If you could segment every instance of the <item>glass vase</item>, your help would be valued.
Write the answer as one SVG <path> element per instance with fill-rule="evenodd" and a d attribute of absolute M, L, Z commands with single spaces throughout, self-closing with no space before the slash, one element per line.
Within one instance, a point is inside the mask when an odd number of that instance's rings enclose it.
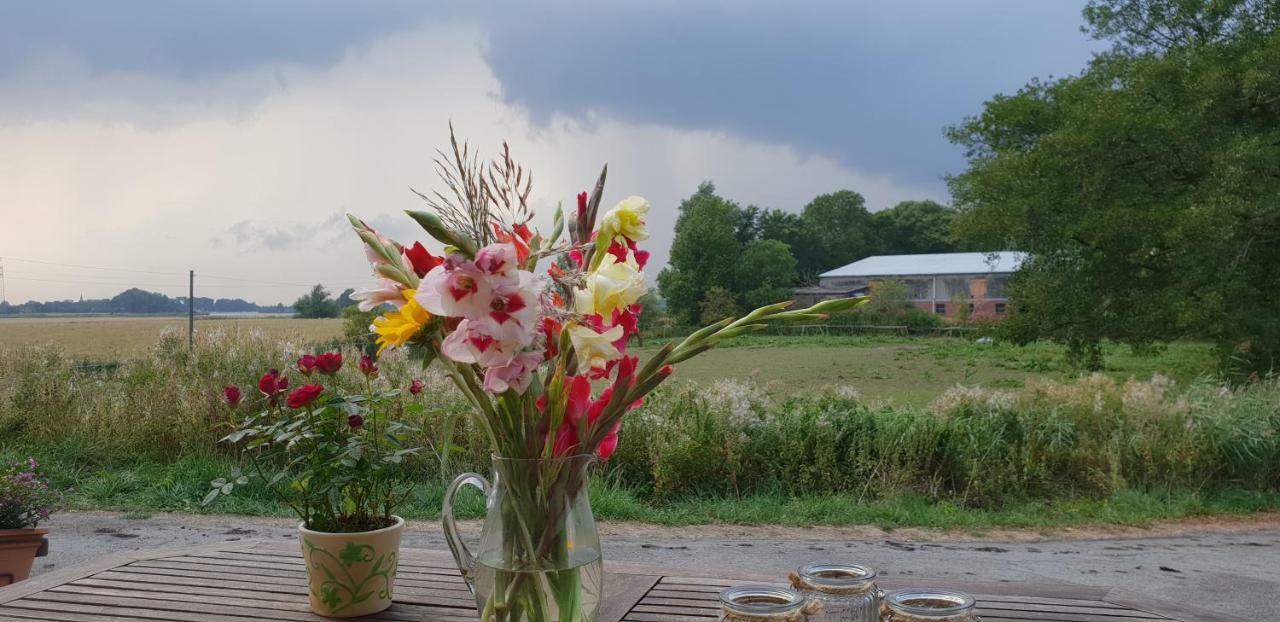
<path fill-rule="evenodd" d="M 473 472 L 458 476 L 446 491 L 442 511 L 445 537 L 466 583 L 475 596 L 481 622 L 595 622 L 603 597 L 603 575 L 600 543 L 587 492 L 587 470 L 594 460 L 592 455 L 547 459 L 511 459 L 494 456 L 492 482 Z M 487 510 L 478 547 L 473 552 L 464 544 L 458 533 L 453 510 L 453 498 L 462 485 L 479 488 L 485 496 Z"/>

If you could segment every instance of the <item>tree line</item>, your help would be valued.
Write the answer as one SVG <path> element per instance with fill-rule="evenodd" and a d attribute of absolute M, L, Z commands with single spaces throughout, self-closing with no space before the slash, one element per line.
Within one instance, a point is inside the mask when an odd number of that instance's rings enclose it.
<path fill-rule="evenodd" d="M 957 211 L 931 200 L 906 201 L 872 214 L 859 193 L 847 189 L 815 197 L 799 213 L 741 205 L 718 195 L 712 182 L 704 182 L 693 195 L 681 201 L 668 265 L 658 276 L 659 289 L 669 312 L 677 323 L 690 324 L 719 320 L 741 310 L 791 298 L 797 285 L 815 284 L 820 273 L 872 255 L 953 252 L 970 248 L 949 234 Z"/>
<path fill-rule="evenodd" d="M 35 314 L 81 314 L 85 313 L 104 314 L 180 314 L 188 312 L 187 297 L 172 297 L 136 288 L 130 288 L 110 298 L 51 301 L 44 302 L 30 301 L 18 304 L 0 302 L 0 315 Z M 195 311 L 199 313 L 236 312 L 290 313 L 292 309 L 282 304 L 266 306 L 253 303 L 237 298 L 228 299 L 222 298 L 194 297 Z"/>
<path fill-rule="evenodd" d="M 967 241 L 1028 251 L 1031 257 L 1008 285 L 1012 314 L 1002 328 L 1014 340 L 1050 339 L 1066 344 L 1082 367 L 1101 366 L 1100 343 L 1105 339 L 1146 347 L 1183 338 L 1209 338 L 1217 344 L 1223 370 L 1244 377 L 1274 373 L 1280 363 L 1280 115 L 1280 4 L 1272 0 L 1094 0 L 1083 10 L 1088 33 L 1112 44 L 1078 75 L 1049 81 L 1034 80 L 1012 95 L 998 95 L 985 104 L 982 113 L 947 130 L 951 140 L 966 150 L 969 170 L 948 180 L 959 213 L 955 231 Z"/>

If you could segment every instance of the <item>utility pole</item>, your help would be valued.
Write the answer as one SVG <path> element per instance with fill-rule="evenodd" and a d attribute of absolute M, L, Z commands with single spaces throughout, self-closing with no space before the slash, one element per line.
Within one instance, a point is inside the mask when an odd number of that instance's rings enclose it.
<path fill-rule="evenodd" d="M 193 347 L 194 339 L 194 270 L 189 270 L 189 294 L 188 299 L 189 323 L 188 327 L 189 331 L 189 348 Z"/>
<path fill-rule="evenodd" d="M 3 263 L 3 259 L 4 258 L 0 257 L 0 303 L 3 303 L 7 301 L 5 290 L 4 268 Z"/>

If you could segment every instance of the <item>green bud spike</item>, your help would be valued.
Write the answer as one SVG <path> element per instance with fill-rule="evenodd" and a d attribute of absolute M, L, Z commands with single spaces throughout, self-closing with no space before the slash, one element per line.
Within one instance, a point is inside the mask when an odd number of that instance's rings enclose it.
<path fill-rule="evenodd" d="M 406 210 L 407 214 L 417 222 L 428 234 L 441 243 L 455 248 L 468 257 L 474 257 L 477 249 L 475 242 L 459 234 L 445 225 L 437 215 L 422 211 Z"/>

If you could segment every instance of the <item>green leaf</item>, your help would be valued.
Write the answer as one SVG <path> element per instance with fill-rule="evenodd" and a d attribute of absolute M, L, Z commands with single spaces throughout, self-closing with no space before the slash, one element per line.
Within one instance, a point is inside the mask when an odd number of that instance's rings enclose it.
<path fill-rule="evenodd" d="M 202 506 L 206 506 L 210 504 L 222 494 L 220 488 L 212 488 L 204 497 L 201 503 Z"/>

